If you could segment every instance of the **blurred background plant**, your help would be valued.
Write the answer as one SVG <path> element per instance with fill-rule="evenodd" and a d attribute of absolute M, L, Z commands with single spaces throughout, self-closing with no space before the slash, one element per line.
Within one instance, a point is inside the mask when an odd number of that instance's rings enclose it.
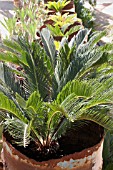
<path fill-rule="evenodd" d="M 74 35 L 76 35 L 78 31 L 79 30 L 83 28 L 82 21 L 80 18 L 77 18 L 77 12 L 76 14 L 75 9 L 74 3 L 73 1 L 59 0 L 57 2 L 55 1 L 48 1 L 46 5 L 48 9 L 48 20 L 45 21 L 45 27 L 49 27 L 48 28 L 53 36 L 55 40 L 55 45 L 57 44 L 59 47 L 58 43 L 59 45 L 58 41 L 60 42 L 63 37 L 67 37 L 69 41 Z"/>
<path fill-rule="evenodd" d="M 97 1 L 98 0 L 85 0 L 83 1 L 88 1 L 90 5 L 91 4 L 93 6 L 95 6 Z"/>
<path fill-rule="evenodd" d="M 96 0 L 89 0 L 89 3 L 92 5 L 96 5 Z"/>
<path fill-rule="evenodd" d="M 103 170 L 113 170 L 113 132 L 107 132 L 105 137 L 103 151 Z"/>
<path fill-rule="evenodd" d="M 93 9 L 92 11 L 93 7 L 91 8 L 89 8 L 85 6 L 85 2 L 86 2 L 88 1 L 80 0 L 74 0 L 75 6 L 75 10 L 77 14 L 77 17 L 82 19 L 83 25 L 87 28 L 92 28 L 93 30 L 94 26 L 94 22 Z M 95 3 L 94 2 L 96 1 L 91 1 L 89 0 L 90 4 L 94 5 Z"/>
<path fill-rule="evenodd" d="M 52 15 L 48 18 L 52 21 L 54 22 L 51 24 L 47 24 L 47 26 L 51 32 L 51 33 L 54 37 L 58 36 L 65 37 L 63 36 L 68 37 L 72 34 L 75 33 L 77 33 L 77 31 L 83 28 L 81 19 L 77 18 L 76 12 L 75 14 L 68 15 L 70 14 L 66 13 L 62 15 L 60 14 L 62 13 L 57 13 L 56 15 Z"/>
<path fill-rule="evenodd" d="M 6 20 L 5 21 L 5 25 L 3 22 L 2 24 L 8 31 L 11 38 L 14 35 L 21 35 L 19 34 L 25 35 L 27 32 L 29 35 L 29 41 L 36 39 L 36 33 L 38 29 L 42 26 L 44 21 L 47 19 L 47 8 L 45 11 L 45 6 L 43 1 L 37 0 L 28 0 L 30 1 L 24 0 L 21 8 L 16 8 L 15 11 L 15 16 L 14 14 L 13 18 L 9 18 Z"/>
<path fill-rule="evenodd" d="M 62 0 L 58 0 L 57 2 L 53 1 L 48 1 L 46 5 L 48 9 L 53 10 L 57 11 L 55 12 L 60 12 L 63 8 L 71 2 L 72 1 Z"/>

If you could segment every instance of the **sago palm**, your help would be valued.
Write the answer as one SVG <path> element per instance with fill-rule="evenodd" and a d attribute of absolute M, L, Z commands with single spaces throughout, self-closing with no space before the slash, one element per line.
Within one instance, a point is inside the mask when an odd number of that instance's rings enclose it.
<path fill-rule="evenodd" d="M 112 44 L 108 44 L 100 47 L 97 46 L 97 43 L 102 36 L 105 35 L 105 32 L 94 34 L 86 43 L 86 39 L 89 33 L 89 30 L 81 30 L 69 43 L 65 37 L 61 42 L 60 49 L 56 51 L 53 39 L 47 29 L 43 29 L 41 33 L 42 42 L 35 41 L 29 44 L 27 37 L 20 37 L 16 40 L 4 40 L 5 53 L 0 53 L 0 60 L 18 65 L 21 67 L 21 72 L 11 67 L 4 65 L 5 70 L 9 76 L 5 76 L 5 82 L 1 81 L 0 86 L 1 91 L 0 96 L 0 105 L 1 115 L 3 118 L 4 129 L 12 136 L 13 142 L 21 146 L 28 147 L 30 142 L 34 141 L 43 160 L 46 160 L 50 157 L 47 155 L 53 155 L 59 151 L 59 146 L 58 139 L 67 132 L 67 129 L 71 126 L 73 122 L 75 123 L 79 120 L 80 126 L 86 122 L 84 121 L 92 121 L 108 129 L 113 129 L 113 117 L 111 112 L 113 104 L 113 80 L 111 67 L 106 67 L 108 64 L 108 60 L 112 59 Z M 20 75 L 22 78 L 22 89 L 17 93 L 18 88 L 14 83 L 20 79 Z M 95 77 L 95 73 L 100 76 Z M 43 42 L 43 46 L 39 45 Z M 8 82 L 8 80 L 12 80 L 12 82 Z"/>

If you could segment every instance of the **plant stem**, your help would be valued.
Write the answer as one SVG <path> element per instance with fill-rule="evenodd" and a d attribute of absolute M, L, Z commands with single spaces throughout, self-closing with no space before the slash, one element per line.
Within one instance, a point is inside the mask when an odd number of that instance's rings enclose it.
<path fill-rule="evenodd" d="M 42 145 L 43 140 L 41 136 L 38 134 L 36 129 L 32 126 L 31 128 L 35 135 L 36 135 L 38 142 L 38 143 L 41 149 L 43 147 L 43 143 Z"/>
<path fill-rule="evenodd" d="M 63 116 L 61 119 L 61 120 L 56 128 L 53 133 L 52 137 L 50 138 L 54 138 L 54 137 L 57 133 L 60 128 L 66 119 L 67 118 Z"/>

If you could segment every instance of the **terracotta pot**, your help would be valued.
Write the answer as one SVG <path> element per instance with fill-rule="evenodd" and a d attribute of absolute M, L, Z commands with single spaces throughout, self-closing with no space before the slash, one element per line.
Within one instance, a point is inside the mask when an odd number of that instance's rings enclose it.
<path fill-rule="evenodd" d="M 103 161 L 102 156 L 103 144 L 104 138 L 102 137 L 100 141 L 95 145 L 92 147 L 82 150 L 83 151 L 73 153 L 58 159 L 52 159 L 47 161 L 39 162 L 29 158 L 23 154 L 21 153 L 16 149 L 8 142 L 7 142 L 5 137 L 3 137 L 3 147 L 2 158 L 4 166 L 4 169 L 2 170 L 101 170 L 102 168 Z"/>

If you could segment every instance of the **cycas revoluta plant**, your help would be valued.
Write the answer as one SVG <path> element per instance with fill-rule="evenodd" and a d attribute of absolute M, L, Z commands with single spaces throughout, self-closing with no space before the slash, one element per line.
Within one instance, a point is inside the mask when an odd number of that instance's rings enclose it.
<path fill-rule="evenodd" d="M 90 31 L 86 29 L 80 30 L 76 36 L 68 43 L 66 38 L 63 38 L 59 50 L 56 51 L 53 38 L 52 37 L 47 29 L 42 29 L 41 35 L 43 46 L 41 46 L 39 42 L 35 41 L 29 43 L 27 37 L 20 37 L 16 40 L 4 40 L 4 48 L 7 50 L 3 53 L 0 53 L 0 60 L 18 65 L 23 69 L 20 72 L 12 68 L 8 68 L 7 71 L 13 71 L 13 74 L 17 74 L 23 77 L 23 86 L 24 96 L 22 92 L 17 93 L 13 86 L 7 82 L 11 79 L 10 73 L 8 79 L 3 82 L 1 80 L 0 87 L 1 91 L 0 96 L 0 108 L 4 121 L 4 128 L 6 132 L 8 131 L 9 135 L 13 137 L 13 142 L 21 146 L 27 147 L 31 141 L 35 142 L 39 154 L 38 161 L 47 160 L 50 158 L 55 158 L 62 155 L 58 141 L 59 138 L 66 133 L 67 129 L 72 126 L 73 122 L 75 123 L 79 120 L 80 126 L 90 120 L 108 129 L 113 129 L 113 118 L 110 111 L 113 106 L 113 77 L 111 76 L 112 70 L 109 66 L 107 69 L 105 65 L 107 65 L 109 60 L 112 59 L 111 54 L 112 44 L 109 44 L 98 47 L 97 44 L 101 37 L 105 35 L 105 32 L 98 32 L 92 35 L 86 43 L 86 41 Z M 110 73 L 106 73 L 108 68 Z M 96 78 L 95 74 L 100 75 Z M 99 73 L 101 69 L 102 75 Z"/>

